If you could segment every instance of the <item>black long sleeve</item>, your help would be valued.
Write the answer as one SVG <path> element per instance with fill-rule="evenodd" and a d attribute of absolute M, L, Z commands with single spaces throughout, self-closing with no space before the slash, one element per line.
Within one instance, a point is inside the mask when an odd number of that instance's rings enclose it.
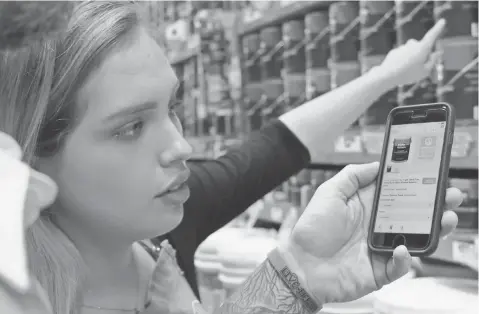
<path fill-rule="evenodd" d="M 191 191 L 191 196 L 185 205 L 183 222 L 167 236 L 178 252 L 178 260 L 188 281 L 197 295 L 198 293 L 194 265 L 194 254 L 198 246 L 203 240 L 243 212 L 251 205 L 277 186 L 308 165 L 310 161 L 309 151 L 282 122 L 276 120 L 257 132 L 252 133 L 246 141 L 239 147 L 231 150 L 217 160 L 201 162 L 190 162 L 191 176 L 188 183 Z"/>

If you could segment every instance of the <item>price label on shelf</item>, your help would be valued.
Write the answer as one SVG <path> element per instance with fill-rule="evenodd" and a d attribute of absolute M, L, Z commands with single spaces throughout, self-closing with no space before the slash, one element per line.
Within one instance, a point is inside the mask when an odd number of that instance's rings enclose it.
<path fill-rule="evenodd" d="M 363 144 L 365 149 L 368 154 L 376 155 L 380 155 L 382 152 L 384 136 L 384 132 L 363 132 L 361 135 Z"/>
<path fill-rule="evenodd" d="M 272 221 L 278 223 L 282 222 L 284 215 L 284 208 L 274 206 L 270 208 L 270 217 Z"/>
<path fill-rule="evenodd" d="M 361 136 L 357 135 L 341 135 L 336 141 L 334 147 L 334 151 L 338 153 L 360 153 L 363 151 L 362 144 Z"/>
<path fill-rule="evenodd" d="M 476 270 L 478 269 L 478 256 L 477 239 L 473 242 L 461 241 L 452 241 L 452 254 L 453 260 L 457 262 L 468 266 Z"/>
<path fill-rule="evenodd" d="M 454 137 L 453 143 L 451 151 L 451 157 L 456 158 L 463 158 L 468 156 L 470 151 L 471 145 L 473 140 L 471 135 L 467 132 L 455 132 Z"/>
<path fill-rule="evenodd" d="M 197 50 L 200 45 L 200 36 L 197 34 L 195 34 L 188 39 L 187 44 L 187 49 L 190 50 Z"/>

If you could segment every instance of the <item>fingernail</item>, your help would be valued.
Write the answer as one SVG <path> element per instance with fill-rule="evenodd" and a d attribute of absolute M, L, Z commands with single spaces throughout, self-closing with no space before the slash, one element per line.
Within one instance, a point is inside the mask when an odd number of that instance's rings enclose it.
<path fill-rule="evenodd" d="M 442 237 L 442 240 L 447 240 L 449 237 L 449 235 L 446 235 Z"/>

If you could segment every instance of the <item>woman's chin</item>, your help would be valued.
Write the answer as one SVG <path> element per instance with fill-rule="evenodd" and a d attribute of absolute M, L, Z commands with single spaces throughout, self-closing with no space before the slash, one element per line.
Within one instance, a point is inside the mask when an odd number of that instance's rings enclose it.
<path fill-rule="evenodd" d="M 160 216 L 153 220 L 157 222 L 155 226 L 154 235 L 153 237 L 159 236 L 167 233 L 175 229 L 181 222 L 183 218 L 184 212 L 183 205 L 178 205 L 173 208 L 172 206 L 163 209 Z"/>

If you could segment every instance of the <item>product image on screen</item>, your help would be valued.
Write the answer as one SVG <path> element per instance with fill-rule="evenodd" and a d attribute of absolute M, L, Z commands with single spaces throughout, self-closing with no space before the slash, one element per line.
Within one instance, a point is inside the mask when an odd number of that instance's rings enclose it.
<path fill-rule="evenodd" d="M 404 162 L 408 160 L 410 149 L 411 143 L 411 139 L 410 137 L 408 138 L 400 138 L 394 139 L 393 144 L 393 149 L 391 161 L 394 162 Z"/>
<path fill-rule="evenodd" d="M 428 122 L 419 123 L 392 125 L 390 132 L 378 205 L 378 210 L 374 229 L 374 233 L 427 234 L 431 231 L 435 201 L 438 184 L 438 179 L 445 132 L 445 122 Z"/>

